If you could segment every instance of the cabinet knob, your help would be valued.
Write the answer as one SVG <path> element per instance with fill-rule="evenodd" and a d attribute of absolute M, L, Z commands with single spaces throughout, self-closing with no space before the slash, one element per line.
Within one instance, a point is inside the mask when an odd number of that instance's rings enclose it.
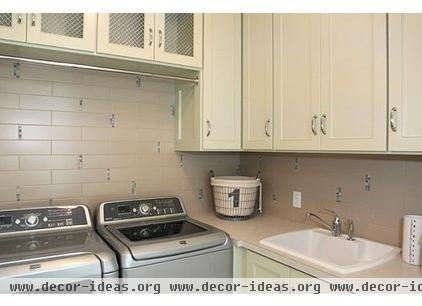
<path fill-rule="evenodd" d="M 36 24 L 36 16 L 33 12 L 31 15 L 32 21 L 31 22 L 31 26 L 35 26 Z"/>
<path fill-rule="evenodd" d="M 318 115 L 313 115 L 311 122 L 311 129 L 314 135 L 317 135 L 316 122 L 318 117 L 316 116 Z"/>
<path fill-rule="evenodd" d="M 395 107 L 393 107 L 390 112 L 390 127 L 393 132 L 397 132 L 397 108 Z"/>
<path fill-rule="evenodd" d="M 158 31 L 159 35 L 159 40 L 158 47 L 161 48 L 163 40 L 163 34 L 162 30 L 160 30 Z"/>
<path fill-rule="evenodd" d="M 271 122 L 270 120 L 266 120 L 264 130 L 265 128 L 265 134 L 267 137 L 271 137 L 270 130 L 270 126 Z"/>
<path fill-rule="evenodd" d="M 211 124 L 209 120 L 206 120 L 207 128 L 207 130 L 206 137 L 210 136 L 211 132 Z"/>
<path fill-rule="evenodd" d="M 151 28 L 149 28 L 149 46 L 152 46 L 153 40 L 153 29 Z"/>
<path fill-rule="evenodd" d="M 326 121 L 327 115 L 325 114 L 324 113 L 321 117 L 320 124 L 320 129 L 323 135 L 326 135 L 327 134 L 326 127 Z"/>

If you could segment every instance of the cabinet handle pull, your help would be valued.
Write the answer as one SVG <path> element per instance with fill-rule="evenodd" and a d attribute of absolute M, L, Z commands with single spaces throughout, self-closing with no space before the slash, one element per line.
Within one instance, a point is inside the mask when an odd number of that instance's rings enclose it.
<path fill-rule="evenodd" d="M 271 137 L 271 135 L 269 131 L 269 127 L 271 122 L 270 120 L 266 120 L 265 125 L 265 134 L 267 137 Z"/>
<path fill-rule="evenodd" d="M 390 112 L 390 126 L 392 131 L 395 132 L 397 131 L 397 123 L 396 119 L 397 109 L 396 107 L 393 107 Z"/>
<path fill-rule="evenodd" d="M 153 29 L 151 28 L 149 28 L 149 46 L 151 46 L 153 42 Z"/>
<path fill-rule="evenodd" d="M 320 129 L 323 135 L 326 135 L 327 131 L 326 130 L 326 118 L 327 118 L 326 114 L 323 114 L 321 117 L 320 125 Z"/>
<path fill-rule="evenodd" d="M 317 117 L 318 119 L 317 115 L 313 115 L 311 122 L 311 128 L 314 135 L 317 135 L 316 125 Z"/>
<path fill-rule="evenodd" d="M 207 130 L 206 137 L 210 136 L 211 132 L 211 124 L 209 120 L 206 121 L 207 126 Z"/>
<path fill-rule="evenodd" d="M 18 24 L 22 24 L 22 13 L 19 13 L 17 17 L 17 22 Z"/>
<path fill-rule="evenodd" d="M 161 48 L 163 39 L 163 34 L 162 30 L 159 30 L 159 42 L 158 47 Z"/>
<path fill-rule="evenodd" d="M 31 26 L 35 26 L 36 24 L 36 16 L 33 12 L 32 15 L 32 19 Z"/>

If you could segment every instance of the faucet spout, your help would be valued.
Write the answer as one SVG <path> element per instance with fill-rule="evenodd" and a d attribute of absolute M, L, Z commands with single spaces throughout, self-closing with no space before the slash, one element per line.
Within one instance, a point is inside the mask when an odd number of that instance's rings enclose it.
<path fill-rule="evenodd" d="M 306 217 L 307 219 L 311 219 L 311 217 L 315 218 L 316 221 L 322 225 L 330 230 L 333 236 L 338 237 L 341 235 L 341 225 L 340 218 L 336 213 L 332 212 L 334 211 L 326 210 L 331 213 L 335 216 L 333 221 L 331 225 L 325 221 L 317 215 L 313 213 L 308 212 L 306 213 Z"/>
<path fill-rule="evenodd" d="M 312 213 L 307 212 L 309 213 L 306 214 L 306 218 L 310 220 L 312 216 L 313 217 L 316 218 L 316 219 L 320 224 L 324 226 L 330 230 L 332 230 L 332 226 L 330 225 L 318 216 L 316 214 Z"/>

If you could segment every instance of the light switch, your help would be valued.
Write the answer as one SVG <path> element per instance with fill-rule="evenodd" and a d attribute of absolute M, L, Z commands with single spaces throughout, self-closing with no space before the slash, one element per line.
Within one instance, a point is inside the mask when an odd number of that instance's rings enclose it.
<path fill-rule="evenodd" d="M 301 192 L 297 191 L 293 191 L 293 207 L 300 208 L 301 208 Z"/>

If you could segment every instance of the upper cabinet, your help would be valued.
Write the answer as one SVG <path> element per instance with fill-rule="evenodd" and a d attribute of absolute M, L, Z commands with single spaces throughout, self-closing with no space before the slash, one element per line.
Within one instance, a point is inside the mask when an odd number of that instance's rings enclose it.
<path fill-rule="evenodd" d="M 274 150 L 318 150 L 320 146 L 319 126 L 320 106 L 320 14 L 274 14 Z"/>
<path fill-rule="evenodd" d="M 273 36 L 272 38 L 273 25 L 272 14 L 243 14 L 242 20 L 243 32 L 242 58 L 243 66 L 242 74 L 243 85 L 242 108 L 242 120 L 243 140 L 242 144 L 244 149 L 272 149 L 273 119 L 273 67 L 272 46 Z"/>
<path fill-rule="evenodd" d="M 10 40 L 14 41 L 25 42 L 26 40 L 26 14 L 20 13 L 0 13 L 0 39 Z"/>
<path fill-rule="evenodd" d="M 322 134 L 321 139 L 321 150 L 364 151 L 385 151 L 387 142 L 386 127 L 387 97 L 387 25 L 386 14 L 323 14 L 321 18 L 321 106 L 320 129 Z"/>
<path fill-rule="evenodd" d="M 87 13 L 32 13 L 28 15 L 27 38 L 27 42 L 37 44 L 87 51 L 95 51 L 96 47 L 97 14 Z"/>
<path fill-rule="evenodd" d="M 204 60 L 202 77 L 203 97 L 203 148 L 213 150 L 239 150 L 241 147 L 241 14 L 204 14 Z"/>
<path fill-rule="evenodd" d="M 203 66 L 200 76 L 200 86 L 181 82 L 176 83 L 177 100 L 175 107 L 176 140 L 175 141 L 175 150 L 241 150 L 241 144 L 241 20 L 241 14 L 204 14 Z"/>
<path fill-rule="evenodd" d="M 154 14 L 136 13 L 104 13 L 102 14 L 98 14 L 98 23 L 97 52 L 101 53 L 125 56 L 134 58 L 151 60 L 154 59 Z"/>
<path fill-rule="evenodd" d="M 203 22 L 202 18 L 202 14 L 186 13 L 166 13 L 164 14 L 155 14 L 155 60 L 169 63 L 178 64 L 196 67 L 202 67 L 202 39 L 203 33 L 202 26 Z"/>
<path fill-rule="evenodd" d="M 389 150 L 394 151 L 422 151 L 422 45 L 422 14 L 391 14 L 389 17 L 389 123 Z"/>

